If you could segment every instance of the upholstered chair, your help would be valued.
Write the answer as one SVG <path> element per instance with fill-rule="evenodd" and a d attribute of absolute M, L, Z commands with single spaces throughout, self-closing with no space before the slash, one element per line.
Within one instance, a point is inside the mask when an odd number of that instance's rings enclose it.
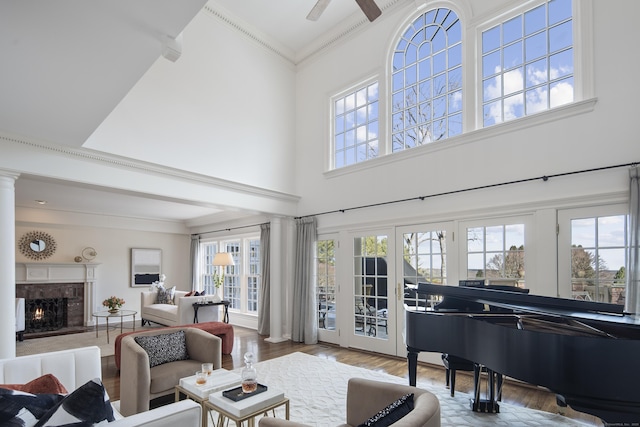
<path fill-rule="evenodd" d="M 222 342 L 220 338 L 200 329 L 187 327 L 165 329 L 154 331 L 137 332 L 124 337 L 121 342 L 120 405 L 120 414 L 128 416 L 149 410 L 151 400 L 156 398 L 174 393 L 174 388 L 181 378 L 195 375 L 195 372 L 201 370 L 201 364 L 207 362 L 213 363 L 214 369 L 221 369 L 221 354 Z"/>
<path fill-rule="evenodd" d="M 439 401 L 435 395 L 426 390 L 411 386 L 358 378 L 351 378 L 348 383 L 346 402 L 346 424 L 341 424 L 340 427 L 358 426 L 398 399 L 410 393 L 414 393 L 414 409 L 391 425 L 395 427 L 440 427 L 441 425 Z M 308 427 L 308 425 L 271 417 L 262 417 L 259 422 L 259 427 Z M 314 425 L 317 420 L 304 420 Z"/>

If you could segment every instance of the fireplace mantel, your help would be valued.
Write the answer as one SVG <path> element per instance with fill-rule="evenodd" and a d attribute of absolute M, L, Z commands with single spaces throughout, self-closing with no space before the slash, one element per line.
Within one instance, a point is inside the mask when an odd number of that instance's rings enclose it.
<path fill-rule="evenodd" d="M 93 315 L 96 306 L 95 301 L 95 290 L 97 286 L 97 269 L 100 263 L 16 263 L 16 284 L 44 284 L 67 283 L 84 283 L 84 322 L 85 326 L 94 326 L 94 321 Z"/>

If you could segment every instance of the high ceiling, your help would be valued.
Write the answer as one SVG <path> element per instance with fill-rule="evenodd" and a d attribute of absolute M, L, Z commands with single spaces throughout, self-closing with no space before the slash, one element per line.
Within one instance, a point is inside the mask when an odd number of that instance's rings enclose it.
<path fill-rule="evenodd" d="M 0 69 L 0 132 L 32 140 L 80 147 L 150 67 L 161 55 L 170 38 L 176 38 L 205 4 L 205 0 L 55 0 L 7 0 L 0 3 L 0 50 L 3 54 L 3 65 Z M 160 200 L 139 194 L 125 194 L 105 188 L 91 188 L 68 182 L 56 182 L 31 175 L 21 177 L 16 184 L 16 206 L 21 207 L 108 214 L 127 217 L 175 220 L 188 220 L 221 213 L 217 209 L 189 204 L 179 200 Z M 210 0 L 208 7 L 225 13 L 286 50 L 293 58 L 328 32 L 334 30 L 349 19 L 365 19 L 355 0 L 332 0 L 318 21 L 313 22 L 305 19 L 317 0 Z M 376 0 L 380 8 L 399 0 Z M 56 103 L 60 99 L 65 99 L 66 108 L 57 108 Z M 47 205 L 36 205 L 35 200 L 47 200 Z"/>

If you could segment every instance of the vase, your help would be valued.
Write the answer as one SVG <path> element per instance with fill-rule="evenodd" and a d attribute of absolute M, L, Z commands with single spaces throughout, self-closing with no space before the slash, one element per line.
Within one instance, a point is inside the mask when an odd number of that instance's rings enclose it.
<path fill-rule="evenodd" d="M 119 310 L 119 308 L 112 308 L 108 309 L 109 313 L 117 313 Z"/>

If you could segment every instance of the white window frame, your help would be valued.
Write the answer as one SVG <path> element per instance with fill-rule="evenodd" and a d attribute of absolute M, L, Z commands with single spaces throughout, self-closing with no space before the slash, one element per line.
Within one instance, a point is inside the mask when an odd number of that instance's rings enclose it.
<path fill-rule="evenodd" d="M 571 220 L 577 219 L 609 216 L 624 215 L 628 216 L 628 204 L 611 204 L 613 205 L 592 206 L 558 210 L 558 295 L 563 298 L 572 298 L 571 279 L 571 256 L 570 249 L 572 244 L 571 233 Z M 628 253 L 627 251 L 626 262 L 628 265 Z"/>
<path fill-rule="evenodd" d="M 574 82 L 574 101 L 563 105 L 569 106 L 578 104 L 594 96 L 593 55 L 593 4 L 592 0 L 577 1 L 573 0 L 572 5 L 574 68 L 573 76 Z M 487 30 L 514 17 L 548 2 L 550 0 L 533 0 L 515 7 L 510 6 L 495 13 L 495 17 L 486 20 L 477 26 L 475 30 L 475 43 L 468 43 L 469 47 L 475 45 L 476 51 L 470 58 L 482 58 L 482 33 Z M 484 129 L 483 122 L 483 106 L 482 61 L 478 59 L 474 73 L 475 79 L 462 87 L 467 94 L 476 93 L 473 108 L 474 114 L 464 117 L 474 121 L 465 129 Z M 507 122 L 517 122 L 533 115 L 531 115 L 525 115 Z M 534 115 L 555 110 L 551 108 L 539 112 Z M 487 127 L 489 128 L 506 123 L 502 122 Z M 473 84 L 477 87 L 467 87 Z"/>
<path fill-rule="evenodd" d="M 249 277 L 256 277 L 258 286 L 258 296 L 257 307 L 259 311 L 260 303 L 259 287 L 261 280 L 261 272 L 258 265 L 258 274 L 251 273 L 249 264 L 250 248 L 249 242 L 255 240 L 260 241 L 260 235 L 252 235 L 232 236 L 227 236 L 217 239 L 202 239 L 200 243 L 199 275 L 199 287 L 203 288 L 206 274 L 205 255 L 203 248 L 204 245 L 217 245 L 217 252 L 225 251 L 227 243 L 239 243 L 239 255 L 241 259 L 239 266 L 225 267 L 225 283 L 222 290 L 219 290 L 219 295 L 226 299 L 224 293 L 224 288 L 228 288 L 228 281 L 234 276 L 239 284 L 240 298 L 240 307 L 229 307 L 229 311 L 241 313 L 251 316 L 258 316 L 258 311 L 250 311 L 248 299 L 249 294 L 248 289 Z M 232 268 L 233 274 L 229 273 Z"/>
<path fill-rule="evenodd" d="M 330 132 L 329 169 L 333 170 L 340 169 L 359 164 L 371 159 L 380 157 L 382 155 L 386 154 L 386 149 L 385 144 L 381 143 L 381 138 L 384 134 L 384 110 L 383 108 L 384 104 L 383 97 L 381 97 L 382 90 L 382 86 L 378 75 L 373 75 L 330 97 L 330 122 L 329 126 Z M 365 90 L 373 84 L 377 84 L 378 88 L 378 96 L 376 101 L 378 106 L 378 111 L 376 120 L 378 128 L 377 139 L 377 154 L 369 158 L 368 151 L 366 159 L 358 161 L 357 150 L 357 134 L 355 147 L 356 153 L 356 160 L 354 163 L 337 166 L 336 157 L 337 144 L 336 139 L 336 118 L 337 114 L 336 107 L 336 102 L 350 95 L 356 95 L 360 90 Z M 371 121 L 367 120 L 366 127 L 368 133 L 369 125 Z M 359 145 L 368 145 L 370 141 L 367 134 L 366 144 Z M 369 107 L 370 103 L 367 101 L 364 105 Z"/>

